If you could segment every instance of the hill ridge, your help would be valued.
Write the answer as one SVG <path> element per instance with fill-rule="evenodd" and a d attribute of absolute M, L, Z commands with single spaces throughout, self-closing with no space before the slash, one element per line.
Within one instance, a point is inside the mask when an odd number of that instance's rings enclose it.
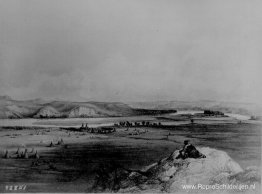
<path fill-rule="evenodd" d="M 80 102 L 60 101 L 56 100 L 52 101 L 46 101 L 42 99 L 24 100 L 26 101 L 13 100 L 9 97 L 5 96 L 0 99 L 0 119 L 4 119 L 27 118 L 67 118 L 90 117 L 101 117 L 132 116 L 149 114 L 151 115 L 163 113 L 167 112 L 166 110 L 148 111 L 144 109 L 139 109 L 133 108 L 126 104 L 121 102 L 94 102 L 96 101 L 88 102 Z M 176 110 L 171 110 L 172 112 L 176 112 Z"/>

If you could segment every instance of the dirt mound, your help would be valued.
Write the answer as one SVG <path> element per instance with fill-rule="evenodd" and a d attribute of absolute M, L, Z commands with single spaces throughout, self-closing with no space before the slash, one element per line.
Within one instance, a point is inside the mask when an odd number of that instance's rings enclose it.
<path fill-rule="evenodd" d="M 260 175 L 257 169 L 253 168 L 244 170 L 225 152 L 205 147 L 206 148 L 196 148 L 202 153 L 206 155 L 206 158 L 197 159 L 189 158 L 184 160 L 176 158 L 179 153 L 177 150 L 168 157 L 161 160 L 157 163 L 151 165 L 142 170 L 126 169 L 119 167 L 114 169 L 111 166 L 109 171 L 105 170 L 99 173 L 103 175 L 98 177 L 108 177 L 103 180 L 98 179 L 95 186 L 95 190 L 109 192 L 113 191 L 123 193 L 131 193 L 135 192 L 142 193 L 155 193 L 166 192 L 171 193 L 192 192 L 190 189 L 187 190 L 183 188 L 183 185 L 197 185 L 199 184 L 204 185 L 227 184 L 251 184 L 256 183 L 256 190 L 248 190 L 248 192 L 258 193 L 260 189 Z M 210 190 L 207 192 L 216 192 L 219 190 Z M 202 190 L 195 191 L 201 193 L 204 191 Z M 228 190 L 224 190 L 223 192 L 228 192 Z M 103 181 L 103 185 L 99 184 Z"/>

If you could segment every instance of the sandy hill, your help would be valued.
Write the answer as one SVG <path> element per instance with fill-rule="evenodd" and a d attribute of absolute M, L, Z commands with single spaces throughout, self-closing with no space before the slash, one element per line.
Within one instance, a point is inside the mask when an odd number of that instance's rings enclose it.
<path fill-rule="evenodd" d="M 62 118 L 85 117 L 105 117 L 126 116 L 130 116 L 150 114 L 159 114 L 169 112 L 177 112 L 174 110 L 154 110 L 138 109 L 132 108 L 124 103 L 114 102 L 81 102 L 59 101 L 48 101 L 41 99 L 37 99 L 21 101 L 15 100 L 7 96 L 0 96 L 0 118 Z"/>
<path fill-rule="evenodd" d="M 42 106 L 36 103 L 33 103 L 25 101 L 20 101 L 14 100 L 10 97 L 6 96 L 0 96 L 0 118 L 20 118 L 31 117 L 36 113 L 39 108 Z"/>
<path fill-rule="evenodd" d="M 61 117 L 61 115 L 56 109 L 51 106 L 45 106 L 41 108 L 40 108 L 34 116 L 36 118 L 52 117 Z"/>

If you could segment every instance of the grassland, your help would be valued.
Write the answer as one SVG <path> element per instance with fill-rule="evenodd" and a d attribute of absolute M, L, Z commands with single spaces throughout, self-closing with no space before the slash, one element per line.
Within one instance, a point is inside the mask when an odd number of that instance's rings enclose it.
<path fill-rule="evenodd" d="M 251 166 L 260 166 L 261 158 L 261 125 L 248 123 L 216 123 L 210 124 L 190 124 L 167 126 L 143 127 L 131 127 L 133 128 L 120 127 L 116 128 L 116 132 L 108 134 L 94 134 L 86 132 L 74 132 L 58 127 L 52 127 L 40 128 L 34 127 L 18 130 L 15 128 L 0 128 L 0 138 L 1 156 L 4 156 L 5 150 L 9 150 L 10 159 L 1 158 L 0 161 L 0 187 L 2 193 L 4 186 L 10 184 L 27 184 L 26 192 L 95 192 L 95 182 L 100 169 L 106 166 L 121 166 L 125 168 L 136 169 L 140 169 L 161 159 L 170 155 L 170 153 L 182 146 L 184 139 L 190 139 L 193 144 L 199 147 L 210 147 L 225 151 L 244 168 Z M 30 158 L 26 159 L 16 158 L 15 153 L 19 146 L 22 151 L 27 148 L 29 151 L 33 148 L 39 152 L 40 159 Z M 56 145 L 62 137 L 64 145 Z M 51 140 L 55 146 L 50 147 Z"/>

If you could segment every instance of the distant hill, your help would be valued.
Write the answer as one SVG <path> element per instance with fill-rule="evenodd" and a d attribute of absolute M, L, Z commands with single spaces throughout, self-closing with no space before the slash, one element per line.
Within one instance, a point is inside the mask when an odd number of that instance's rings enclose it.
<path fill-rule="evenodd" d="M 204 101 L 185 102 L 187 101 L 168 101 L 146 102 L 132 102 L 128 103 L 112 102 L 74 102 L 59 100 L 54 101 L 41 99 L 25 100 L 23 101 L 15 100 L 8 96 L 0 96 L 0 118 L 65 118 L 88 117 L 108 117 L 125 116 L 148 115 L 154 115 L 166 113 L 176 112 L 176 110 L 207 110 L 220 111 L 226 113 L 233 113 L 254 116 L 262 116 L 262 107 L 256 104 L 248 103 L 234 103 L 228 102 Z"/>
<path fill-rule="evenodd" d="M 156 110 L 140 109 L 132 108 L 126 104 L 117 102 L 81 102 L 59 101 L 48 101 L 41 99 L 37 99 L 21 101 L 15 100 L 8 96 L 0 96 L 0 118 L 4 119 L 9 118 L 67 118 L 90 117 L 108 117 L 125 116 L 148 115 L 153 115 L 172 112 L 176 112 L 176 110 Z"/>
<path fill-rule="evenodd" d="M 127 103 L 130 107 L 144 109 L 142 108 L 149 109 L 166 109 L 187 110 L 204 110 L 208 109 L 209 110 L 220 111 L 226 113 L 232 113 L 246 115 L 252 115 L 261 116 L 262 114 L 262 106 L 258 105 L 254 103 L 243 103 L 225 102 L 221 102 L 206 100 L 202 100 L 200 101 L 194 101 L 190 102 L 184 101 L 167 101 L 145 102 L 133 102 Z"/>

